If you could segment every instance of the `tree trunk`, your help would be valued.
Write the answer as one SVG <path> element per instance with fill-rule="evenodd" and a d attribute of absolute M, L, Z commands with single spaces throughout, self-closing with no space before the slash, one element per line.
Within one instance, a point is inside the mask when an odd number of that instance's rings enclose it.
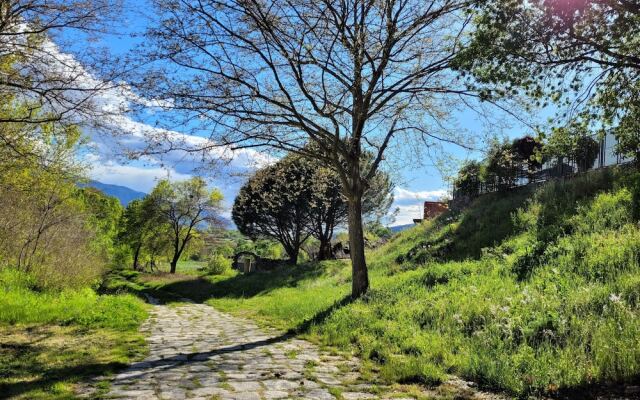
<path fill-rule="evenodd" d="M 178 252 L 179 253 L 175 253 L 170 264 L 170 272 L 171 274 L 175 274 L 176 273 L 177 263 L 180 257 L 180 253 Z"/>
<path fill-rule="evenodd" d="M 299 252 L 299 246 L 297 247 L 290 247 L 287 249 L 285 249 L 289 258 L 289 264 L 293 265 L 297 265 L 298 256 Z"/>
<path fill-rule="evenodd" d="M 320 243 L 319 247 L 318 258 L 317 258 L 319 261 L 332 259 L 333 257 L 331 243 L 330 237 L 328 240 L 326 237 L 320 237 L 319 239 Z"/>
<path fill-rule="evenodd" d="M 139 256 L 142 244 L 138 244 L 136 247 L 134 254 L 133 267 L 133 269 L 137 271 L 139 268 Z"/>
<path fill-rule="evenodd" d="M 362 222 L 362 194 L 349 197 L 348 214 L 349 250 L 352 265 L 352 297 L 356 298 L 361 296 L 368 290 L 369 284 L 368 274 L 365 257 L 365 251 L 364 236 Z"/>

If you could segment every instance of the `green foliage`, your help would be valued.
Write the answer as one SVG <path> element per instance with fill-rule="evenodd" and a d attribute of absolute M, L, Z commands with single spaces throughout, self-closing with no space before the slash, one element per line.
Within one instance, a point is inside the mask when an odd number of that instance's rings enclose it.
<path fill-rule="evenodd" d="M 41 288 L 80 287 L 96 283 L 109 258 L 116 254 L 113 244 L 114 224 L 120 210 L 114 200 L 88 189 L 77 188 L 77 184 L 83 171 L 75 159 L 83 144 L 78 127 L 47 119 L 39 110 L 33 110 L 34 117 L 42 117 L 44 121 L 37 123 L 13 122 L 3 123 L 0 132 L 3 140 L 0 146 L 0 208 L 4 212 L 0 216 L 0 259 L 3 264 L 27 272 L 36 278 Z M 0 117 L 9 118 L 28 105 L 20 104 L 11 99 L 0 106 Z"/>
<path fill-rule="evenodd" d="M 231 270 L 232 262 L 230 259 L 221 254 L 213 254 L 207 263 L 207 273 L 214 275 L 223 275 L 227 273 Z"/>
<path fill-rule="evenodd" d="M 302 276 L 306 266 L 299 266 L 296 271 L 257 277 L 240 276 L 212 281 L 210 304 L 228 310 L 252 314 L 278 326 L 300 330 L 316 340 L 348 350 L 355 349 L 360 356 L 378 364 L 383 376 L 391 381 L 437 383 L 450 373 L 521 396 L 567 394 L 591 384 L 632 381 L 640 372 L 640 350 L 636 344 L 640 331 L 640 232 L 634 212 L 640 174 L 623 169 L 591 172 L 563 182 L 550 182 L 538 188 L 480 197 L 461 214 L 447 214 L 398 235 L 383 247 L 369 254 L 373 288 L 357 301 L 343 300 L 349 289 L 349 266 L 345 264 L 319 264 Z M 429 255 L 423 259 L 408 256 L 417 248 Z"/>
<path fill-rule="evenodd" d="M 311 233 L 306 218 L 308 212 L 311 206 L 313 192 L 310 183 L 309 177 L 313 175 L 314 169 L 312 164 L 296 157 L 290 157 L 259 171 L 242 187 L 234 202 L 232 213 L 233 220 L 241 233 L 255 240 L 262 238 L 267 238 L 277 241 L 282 244 L 291 262 L 296 263 L 300 247 Z"/>
<path fill-rule="evenodd" d="M 348 213 L 348 201 L 343 195 L 342 182 L 338 173 L 315 160 L 311 160 L 295 155 L 290 155 L 277 163 L 258 172 L 242 188 L 234 203 L 232 215 L 235 222 L 241 232 L 254 240 L 266 238 L 280 242 L 290 260 L 297 260 L 300 248 L 310 236 L 319 240 L 319 248 L 316 252 L 305 251 L 306 255 L 312 253 L 320 259 L 331 258 L 331 240 L 337 227 L 346 225 Z M 370 179 L 369 186 L 363 196 L 362 212 L 365 218 L 375 222 L 386 214 L 393 200 L 393 185 L 388 174 L 379 171 Z M 364 158 L 363 163 L 371 163 L 370 155 Z M 312 246 L 305 246 L 309 251 Z"/>
<path fill-rule="evenodd" d="M 365 234 L 373 235 L 367 239 L 371 240 L 388 239 L 393 235 L 393 233 L 390 228 L 386 227 L 379 221 L 377 220 L 366 223 L 364 227 L 365 231 Z"/>
<path fill-rule="evenodd" d="M 284 259 L 285 251 L 282 245 L 276 241 L 264 239 L 261 239 L 254 241 L 254 246 L 252 252 L 256 253 L 260 257 L 277 260 Z"/>
<path fill-rule="evenodd" d="M 592 168 L 600 152 L 600 144 L 592 137 L 587 135 L 586 127 L 571 123 L 566 126 L 552 129 L 552 132 L 548 139 L 544 149 L 544 154 L 549 158 L 559 158 L 561 160 L 569 158 L 577 163 L 579 173 Z"/>
<path fill-rule="evenodd" d="M 172 246 L 171 268 L 170 272 L 175 274 L 178 262 L 189 244 L 199 237 L 198 227 L 207 224 L 211 226 L 216 225 L 221 210 L 223 197 L 221 192 L 217 189 L 209 190 L 205 181 L 199 177 L 194 177 L 188 180 L 176 182 L 165 180 L 160 181 L 148 196 L 149 211 L 145 212 L 145 204 L 141 204 L 142 209 L 137 213 L 143 220 L 144 224 L 148 223 L 150 227 L 145 230 L 153 232 L 151 245 L 153 254 L 158 254 L 158 247 L 165 248 L 167 240 Z M 134 229 L 134 236 L 144 235 L 144 230 L 141 234 Z M 158 231 L 164 232 L 164 235 L 157 235 Z"/>
<path fill-rule="evenodd" d="M 96 235 L 92 243 L 92 247 L 98 254 L 102 253 L 104 258 L 112 262 L 121 256 L 122 248 L 117 245 L 117 239 L 119 228 L 119 222 L 124 211 L 122 206 L 118 200 L 114 197 L 108 196 L 96 189 L 88 187 L 78 188 L 78 195 L 82 200 L 87 218 L 87 222 Z"/>
<path fill-rule="evenodd" d="M 454 181 L 454 186 L 458 194 L 465 196 L 469 196 L 473 197 L 477 196 L 480 191 L 480 185 L 482 181 L 482 164 L 476 161 L 467 161 L 460 169 Z"/>
<path fill-rule="evenodd" d="M 515 183 L 517 177 L 518 167 L 518 161 L 510 143 L 505 141 L 504 143 L 495 142 L 491 144 L 485 163 L 482 177 L 483 181 L 499 190 L 504 190 L 512 187 Z"/>
<path fill-rule="evenodd" d="M 230 244 L 226 242 L 215 246 L 212 251 L 212 255 L 221 255 L 225 257 L 229 258 L 233 257 L 234 253 L 234 247 Z"/>
<path fill-rule="evenodd" d="M 536 171 L 540 169 L 543 147 L 542 143 L 530 136 L 525 136 L 510 142 L 493 141 L 483 161 L 469 161 L 462 166 L 453 182 L 455 194 L 472 198 L 479 196 L 483 185 L 487 191 L 504 191 L 515 186 L 518 178 L 525 175 L 530 179 Z"/>
<path fill-rule="evenodd" d="M 42 324 L 77 325 L 95 328 L 110 328 L 124 330 L 137 328 L 147 316 L 143 302 L 130 295 L 97 295 L 93 290 L 86 288 L 73 290 L 69 289 L 61 291 L 34 291 L 34 285 L 38 282 L 35 278 L 17 270 L 5 268 L 0 271 L 0 290 L 2 294 L 0 298 L 0 324 Z"/>
<path fill-rule="evenodd" d="M 136 199 L 130 202 L 125 209 L 119 222 L 118 241 L 122 246 L 128 248 L 129 258 L 133 269 L 140 269 L 144 260 L 154 264 L 158 256 L 166 254 L 171 246 L 171 234 L 167 223 L 154 206 L 154 202 L 152 197 L 148 196 L 141 200 Z"/>
<path fill-rule="evenodd" d="M 500 1 L 478 1 L 474 9 L 476 29 L 468 46 L 460 52 L 454 62 L 462 70 L 472 72 L 467 80 L 487 98 L 512 98 L 519 95 L 529 96 L 531 108 L 544 106 L 554 101 L 560 108 L 558 121 L 565 121 L 569 109 L 576 123 L 612 132 L 620 142 L 617 151 L 624 155 L 639 159 L 640 149 L 638 140 L 640 107 L 638 100 L 640 92 L 638 49 L 640 33 L 640 12 L 636 5 L 623 1 L 615 1 L 604 4 L 595 1 L 567 2 L 563 0 L 537 0 L 528 2 Z"/>

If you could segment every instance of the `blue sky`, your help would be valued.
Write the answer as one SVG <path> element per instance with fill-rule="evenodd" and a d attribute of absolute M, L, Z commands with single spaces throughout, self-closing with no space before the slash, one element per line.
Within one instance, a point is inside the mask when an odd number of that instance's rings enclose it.
<path fill-rule="evenodd" d="M 154 129 L 151 122 L 156 116 L 150 111 L 139 118 L 124 117 L 113 123 L 122 134 L 118 137 L 91 135 L 94 146 L 93 154 L 87 156 L 91 178 L 107 183 L 125 186 L 148 193 L 158 179 L 167 178 L 179 180 L 208 170 L 196 156 L 184 154 L 168 154 L 161 157 L 151 157 L 143 160 L 127 161 L 117 155 L 124 149 L 143 146 L 143 130 Z M 409 224 L 412 219 L 421 217 L 422 201 L 436 199 L 445 194 L 448 187 L 440 170 L 427 157 L 421 161 L 415 159 L 404 162 L 392 159 L 393 173 L 396 182 L 395 203 L 393 207 L 400 211 L 392 225 Z M 143 1 L 126 0 L 125 4 L 128 9 L 120 26 L 114 26 L 113 31 L 119 33 L 102 36 L 101 43 L 116 56 L 124 56 L 134 50 L 141 39 L 135 35 L 144 31 L 146 22 L 144 14 L 152 9 Z M 494 108 L 491 116 L 508 126 L 488 125 L 480 121 L 475 113 L 468 111 L 455 112 L 451 117 L 457 126 L 478 138 L 476 148 L 482 150 L 485 146 L 481 138 L 491 136 L 514 137 L 532 133 L 528 127 Z M 242 153 L 212 179 L 212 184 L 220 188 L 225 195 L 227 206 L 230 206 L 247 173 L 257 165 L 263 165 L 265 158 L 261 153 L 248 150 Z M 480 157 L 481 151 L 473 152 L 448 144 L 444 149 L 448 157 L 457 160 Z M 113 93 L 104 101 L 128 101 L 131 93 Z M 71 50 L 80 50 L 83 42 L 77 41 L 72 45 Z M 243 172 L 240 177 L 230 177 L 227 172 Z M 188 134 L 174 127 L 175 134 Z M 546 117 L 550 112 L 540 113 L 539 118 Z M 448 166 L 456 165 L 449 161 Z"/>

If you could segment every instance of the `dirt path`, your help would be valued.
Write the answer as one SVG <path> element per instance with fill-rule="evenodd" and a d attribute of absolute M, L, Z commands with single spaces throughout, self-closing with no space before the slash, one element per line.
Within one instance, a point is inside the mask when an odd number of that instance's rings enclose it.
<path fill-rule="evenodd" d="M 347 359 L 321 351 L 318 347 L 306 341 L 286 336 L 260 328 L 250 321 L 228 315 L 204 304 L 187 304 L 178 306 L 156 305 L 143 328 L 149 335 L 150 353 L 146 359 L 133 365 L 113 378 L 107 398 L 145 399 L 284 399 L 362 399 L 415 398 L 415 387 L 413 396 L 404 395 L 396 388 L 363 383 L 357 359 Z M 430 391 L 420 392 L 418 397 L 433 398 Z M 472 394 L 468 398 L 489 398 Z"/>

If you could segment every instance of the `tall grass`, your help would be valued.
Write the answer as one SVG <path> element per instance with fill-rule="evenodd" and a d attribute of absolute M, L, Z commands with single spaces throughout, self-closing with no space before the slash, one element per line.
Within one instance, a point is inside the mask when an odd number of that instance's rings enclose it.
<path fill-rule="evenodd" d="M 280 281 L 268 289 L 232 296 L 254 277 L 238 277 L 214 284 L 212 304 L 229 310 L 254 314 L 284 327 L 305 329 L 309 335 L 325 343 L 354 351 L 379 364 L 383 376 L 393 381 L 438 383 L 450 372 L 520 397 L 567 392 L 592 384 L 633 380 L 640 375 L 640 230 L 637 221 L 639 176 L 626 171 L 597 171 L 566 182 L 553 182 L 538 188 L 481 198 L 459 215 L 450 214 L 404 232 L 385 246 L 369 254 L 372 288 L 366 296 L 353 302 L 333 306 L 348 290 L 349 267 L 333 264 L 314 276 L 286 284 Z"/>
<path fill-rule="evenodd" d="M 72 324 L 95 328 L 134 329 L 146 318 L 145 306 L 140 300 L 131 295 L 98 295 L 91 288 L 57 291 L 33 291 L 34 279 L 24 273 L 8 268 L 0 270 L 0 324 L 53 324 L 68 325 Z"/>

